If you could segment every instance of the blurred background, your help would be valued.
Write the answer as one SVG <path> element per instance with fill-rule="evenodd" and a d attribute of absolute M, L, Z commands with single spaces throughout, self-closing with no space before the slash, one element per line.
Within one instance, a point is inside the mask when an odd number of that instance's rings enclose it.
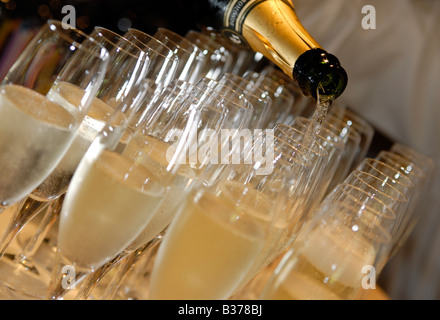
<path fill-rule="evenodd" d="M 154 33 L 158 27 L 165 27 L 177 33 L 184 35 L 188 30 L 198 28 L 176 7 L 170 6 L 169 1 L 145 0 L 140 1 L 128 0 L 76 0 L 70 1 L 62 0 L 0 0 L 0 78 L 4 77 L 5 72 L 12 64 L 17 56 L 43 23 L 49 19 L 62 20 L 67 14 L 62 14 L 62 8 L 67 5 L 72 5 L 76 12 L 76 27 L 88 34 L 96 26 L 104 27 L 118 33 L 125 33 L 128 28 L 135 28 L 150 34 Z"/>

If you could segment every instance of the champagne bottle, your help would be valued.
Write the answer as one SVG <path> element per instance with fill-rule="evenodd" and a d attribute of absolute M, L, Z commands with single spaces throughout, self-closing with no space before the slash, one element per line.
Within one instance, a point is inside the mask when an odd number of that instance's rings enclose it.
<path fill-rule="evenodd" d="M 253 50 L 261 53 L 284 71 L 288 76 L 296 81 L 305 95 L 317 99 L 318 90 L 321 98 L 326 97 L 334 99 L 341 95 L 346 87 L 348 78 L 346 73 L 335 56 L 326 52 L 302 25 L 297 16 L 290 0 L 178 0 L 182 8 L 193 14 L 193 18 L 197 19 L 198 23 L 218 29 L 222 34 L 235 44 L 249 47 Z"/>

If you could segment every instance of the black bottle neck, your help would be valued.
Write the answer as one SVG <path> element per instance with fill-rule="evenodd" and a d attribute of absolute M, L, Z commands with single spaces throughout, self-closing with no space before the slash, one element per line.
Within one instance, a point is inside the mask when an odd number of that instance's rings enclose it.
<path fill-rule="evenodd" d="M 305 52 L 297 59 L 293 71 L 293 78 L 297 81 L 303 92 L 306 96 L 310 96 L 316 100 L 318 94 L 322 97 L 328 97 L 332 99 L 335 99 L 341 95 L 347 86 L 348 79 L 346 71 L 341 66 L 338 59 L 334 55 L 327 53 L 324 49 L 316 48 Z"/>

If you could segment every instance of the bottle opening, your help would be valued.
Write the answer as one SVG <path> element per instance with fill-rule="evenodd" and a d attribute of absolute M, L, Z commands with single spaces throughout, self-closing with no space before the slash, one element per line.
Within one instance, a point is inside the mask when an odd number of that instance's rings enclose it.
<path fill-rule="evenodd" d="M 335 99 L 341 95 L 345 89 L 348 81 L 348 77 L 346 72 L 341 66 L 338 59 L 334 56 L 319 48 L 315 48 L 307 51 L 300 56 L 296 62 L 293 72 L 293 76 L 305 95 L 317 99 L 318 92 L 321 97 L 326 96 L 331 97 Z"/>

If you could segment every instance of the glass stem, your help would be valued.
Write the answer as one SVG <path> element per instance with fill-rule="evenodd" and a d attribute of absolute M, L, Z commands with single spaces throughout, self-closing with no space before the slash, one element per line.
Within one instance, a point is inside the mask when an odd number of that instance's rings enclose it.
<path fill-rule="evenodd" d="M 106 288 L 102 296 L 101 295 L 101 300 L 111 300 L 118 290 L 125 276 L 136 262 L 139 256 L 139 250 L 136 250 L 129 255 L 123 262 L 121 266 Z"/>
<path fill-rule="evenodd" d="M 35 233 L 29 241 L 25 247 L 22 252 L 15 257 L 15 262 L 21 264 L 25 267 L 30 270 L 34 270 L 33 259 L 34 255 L 38 250 L 49 231 L 55 222 L 58 218 L 61 211 L 62 206 L 64 199 L 64 194 L 58 198 L 51 202 L 42 219 Z"/>
<path fill-rule="evenodd" d="M 124 262 L 124 264 L 118 271 L 106 288 L 104 292 L 101 297 L 101 300 L 112 300 L 115 296 L 119 290 L 124 280 L 128 274 L 134 267 L 139 260 L 145 255 L 148 257 L 146 262 L 150 262 L 151 257 L 156 251 L 157 247 L 161 242 L 163 237 L 162 233 L 156 237 L 152 240 L 132 253 Z"/>
<path fill-rule="evenodd" d="M 13 217 L 5 231 L 0 242 L 0 259 L 1 259 L 10 245 L 17 235 L 26 224 L 30 221 L 39 213 L 48 206 L 49 202 L 41 202 L 28 197 L 19 208 L 15 213 Z"/>
<path fill-rule="evenodd" d="M 76 270 L 74 266 L 64 260 L 60 253 L 58 251 L 56 259 L 56 262 L 52 270 L 51 278 L 45 298 L 48 300 L 63 300 L 64 296 L 71 290 L 76 289 L 80 284 L 90 273 Z"/>
<path fill-rule="evenodd" d="M 104 277 L 111 270 L 121 263 L 123 260 L 129 256 L 131 252 L 123 251 L 117 256 L 113 259 L 89 275 L 82 284 L 77 295 L 76 294 L 75 300 L 87 300 L 93 290 Z"/>

